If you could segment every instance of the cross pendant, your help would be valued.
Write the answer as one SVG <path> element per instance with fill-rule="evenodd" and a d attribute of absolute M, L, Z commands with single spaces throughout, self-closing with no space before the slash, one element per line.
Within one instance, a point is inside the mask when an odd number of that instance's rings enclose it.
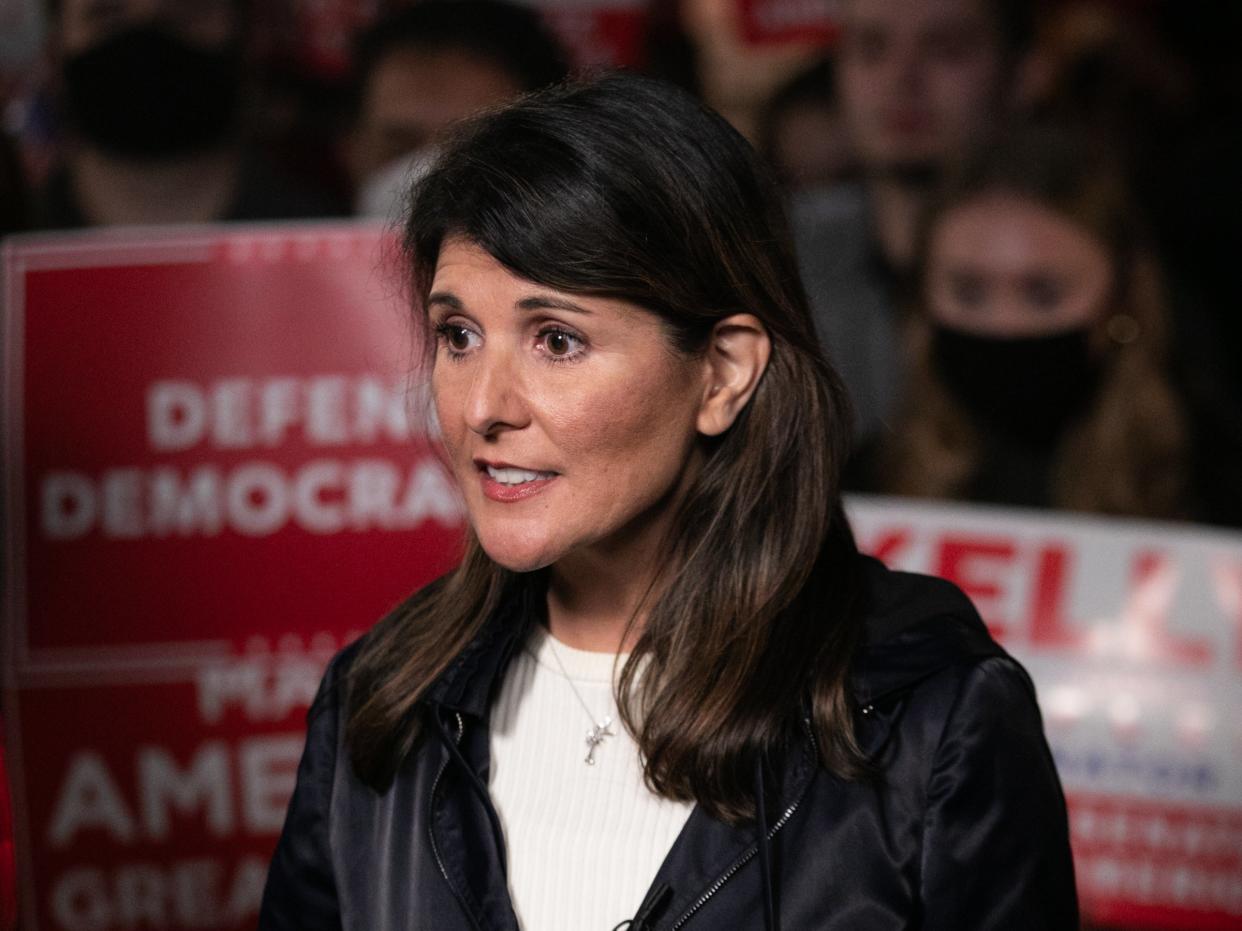
<path fill-rule="evenodd" d="M 585 740 L 589 749 L 584 761 L 589 765 L 595 765 L 594 753 L 597 747 L 603 742 L 606 737 L 614 736 L 611 726 L 612 721 L 611 717 L 606 717 L 602 723 L 594 725 L 587 734 Z"/>

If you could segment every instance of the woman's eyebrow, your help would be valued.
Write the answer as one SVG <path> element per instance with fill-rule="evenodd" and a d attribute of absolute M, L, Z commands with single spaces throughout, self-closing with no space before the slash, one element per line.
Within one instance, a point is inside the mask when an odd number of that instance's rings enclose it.
<path fill-rule="evenodd" d="M 592 311 L 578 304 L 563 298 L 542 295 L 538 295 L 522 299 L 516 303 L 516 308 L 523 310 L 558 309 L 586 315 L 591 315 Z"/>
<path fill-rule="evenodd" d="M 447 292 L 433 292 L 427 297 L 427 306 L 444 305 L 449 309 L 455 311 L 462 311 L 463 305 L 459 298 L 452 294 Z"/>

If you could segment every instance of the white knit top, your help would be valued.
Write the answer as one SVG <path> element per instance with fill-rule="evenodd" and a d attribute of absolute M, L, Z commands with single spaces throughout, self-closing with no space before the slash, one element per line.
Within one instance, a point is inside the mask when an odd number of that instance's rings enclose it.
<path fill-rule="evenodd" d="M 612 693 L 615 655 L 577 650 L 553 640 L 544 627 L 536 625 L 532 637 L 508 669 L 491 714 L 491 752 L 490 791 L 504 829 L 507 844 L 510 893 L 524 931 L 607 931 L 636 912 L 662 861 L 691 812 L 692 803 L 658 799 L 644 784 L 637 745 L 618 720 Z M 558 656 L 596 722 L 611 715 L 613 735 L 596 748 L 594 766 L 585 763 L 588 748 L 585 738 L 593 723 L 556 662 Z M 625 656 L 615 663 L 618 674 Z"/>

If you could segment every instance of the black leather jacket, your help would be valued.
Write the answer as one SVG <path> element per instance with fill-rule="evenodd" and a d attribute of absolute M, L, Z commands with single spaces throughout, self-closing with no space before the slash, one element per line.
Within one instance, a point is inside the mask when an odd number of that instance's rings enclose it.
<path fill-rule="evenodd" d="M 872 560 L 862 560 L 869 600 L 867 641 L 853 664 L 859 740 L 879 766 L 880 777 L 870 782 L 843 782 L 820 767 L 810 732 L 768 791 L 765 845 L 755 825 L 729 826 L 695 808 L 627 926 L 631 931 L 679 929 L 945 929 L 1070 929 L 1079 926 L 1065 807 L 1028 676 L 990 637 L 968 600 L 948 582 L 889 571 Z M 343 711 L 339 684 L 356 648 L 347 648 L 331 664 L 308 715 L 309 732 L 288 817 L 271 866 L 259 921 L 263 931 L 348 928 L 360 931 L 495 931 L 518 928 L 507 890 L 503 844 L 486 790 L 488 766 L 487 700 L 526 629 L 513 610 L 502 611 L 436 684 L 426 700 L 442 734 L 423 739 L 402 765 L 392 786 L 381 794 L 358 782 L 342 745 Z"/>

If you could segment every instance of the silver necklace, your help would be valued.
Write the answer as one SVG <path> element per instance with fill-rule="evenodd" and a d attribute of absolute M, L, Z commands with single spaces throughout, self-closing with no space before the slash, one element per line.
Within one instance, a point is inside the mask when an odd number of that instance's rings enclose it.
<path fill-rule="evenodd" d="M 588 747 L 588 751 L 584 760 L 587 765 L 595 765 L 595 751 L 605 738 L 615 736 L 611 728 L 613 721 L 612 716 L 605 716 L 602 721 L 597 721 L 594 715 L 569 675 L 555 647 L 555 639 L 549 632 L 548 637 L 549 649 L 563 676 L 593 726 L 586 734 L 585 741 Z"/>

